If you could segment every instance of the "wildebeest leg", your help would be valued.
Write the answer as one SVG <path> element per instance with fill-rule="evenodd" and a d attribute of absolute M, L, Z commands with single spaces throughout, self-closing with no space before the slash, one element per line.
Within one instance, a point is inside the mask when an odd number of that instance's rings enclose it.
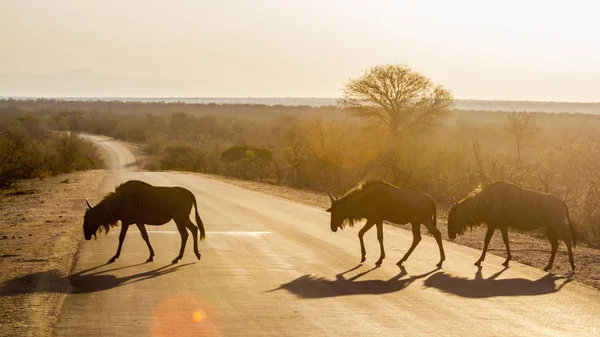
<path fill-rule="evenodd" d="M 569 261 L 573 271 L 575 270 L 575 266 L 574 261 L 572 250 L 572 239 L 570 231 L 568 227 L 567 228 L 563 222 L 562 226 L 559 227 L 561 231 L 561 239 L 564 241 L 567 248 L 569 259 Z"/>
<path fill-rule="evenodd" d="M 565 244 L 566 244 L 569 257 L 569 260 L 573 271 L 575 270 L 575 266 L 574 261 L 572 250 L 571 238 L 569 235 L 565 240 Z"/>
<path fill-rule="evenodd" d="M 405 254 L 403 258 L 397 262 L 397 266 L 401 266 L 404 261 L 406 261 L 418 244 L 421 240 L 420 225 L 422 224 L 413 222 L 411 223 L 412 227 L 413 241 L 410 248 L 409 249 Z"/>
<path fill-rule="evenodd" d="M 116 253 L 108 262 L 108 263 L 112 263 L 117 259 L 119 258 L 122 247 L 128 228 L 130 224 L 122 223 L 121 230 L 119 237 L 119 241 L 118 248 Z"/>
<path fill-rule="evenodd" d="M 173 264 L 177 263 L 180 259 L 182 259 L 186 244 L 188 236 L 189 236 L 188 232 L 187 232 L 185 224 L 190 220 L 188 219 L 175 219 L 175 221 L 176 225 L 181 237 L 181 245 L 179 254 L 172 262 Z"/>
<path fill-rule="evenodd" d="M 192 232 L 194 252 L 198 260 L 200 260 L 201 256 L 198 249 L 198 228 L 193 222 L 189 221 L 187 223 L 187 228 Z"/>
<path fill-rule="evenodd" d="M 440 260 L 438 264 L 436 266 L 441 269 L 443 263 L 445 260 L 445 255 L 442 242 L 442 237 L 440 231 L 432 224 L 426 221 L 425 225 L 429 231 L 434 237 L 435 238 L 439 248 L 440 252 Z"/>
<path fill-rule="evenodd" d="M 573 271 L 575 270 L 574 258 L 573 257 L 571 241 L 570 236 L 564 240 L 567 247 L 568 254 L 570 263 Z"/>
<path fill-rule="evenodd" d="M 363 237 L 364 235 L 375 223 L 368 220 L 367 219 L 367 223 L 361 229 L 358 234 L 359 239 L 361 248 L 361 263 L 363 263 L 366 259 L 366 250 L 364 244 Z"/>
<path fill-rule="evenodd" d="M 379 260 L 375 263 L 377 266 L 381 265 L 384 258 L 385 258 L 385 254 L 383 242 L 383 222 L 379 221 L 381 222 L 376 223 L 377 235 L 378 240 L 380 245 L 380 256 Z"/>
<path fill-rule="evenodd" d="M 152 262 L 153 260 L 153 256 L 155 255 L 152 247 L 150 243 L 148 235 L 145 227 L 144 224 L 136 224 L 140 232 L 143 239 L 146 243 L 150 252 L 150 255 L 146 262 Z"/>
<path fill-rule="evenodd" d="M 511 254 L 509 245 L 508 232 L 507 227 L 501 227 L 500 229 L 504 243 L 505 243 L 507 253 L 507 257 L 505 262 L 502 264 L 506 267 L 508 267 L 509 263 L 509 262 L 511 259 Z"/>
<path fill-rule="evenodd" d="M 552 268 L 555 257 L 559 244 L 556 231 L 553 227 L 547 227 L 547 232 L 551 245 L 552 248 L 551 255 L 548 265 L 544 268 L 544 271 L 548 271 Z"/>
<path fill-rule="evenodd" d="M 482 261 L 484 261 L 486 253 L 488 248 L 489 242 L 490 242 L 495 230 L 495 226 L 488 224 L 488 227 L 484 241 L 484 245 L 481 257 L 475 263 L 476 266 L 480 266 Z"/>

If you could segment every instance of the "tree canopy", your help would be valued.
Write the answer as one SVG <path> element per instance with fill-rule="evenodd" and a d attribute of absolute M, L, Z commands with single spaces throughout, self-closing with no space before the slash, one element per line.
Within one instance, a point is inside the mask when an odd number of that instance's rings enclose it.
<path fill-rule="evenodd" d="M 450 91 L 439 85 L 434 84 L 430 79 L 404 65 L 389 64 L 376 66 L 368 70 L 361 77 L 348 81 L 343 90 L 343 96 L 339 101 L 340 106 L 348 110 L 356 116 L 361 118 L 378 122 L 388 127 L 391 133 L 399 132 L 420 133 L 437 124 L 450 113 L 449 109 L 453 103 L 453 97 Z"/>

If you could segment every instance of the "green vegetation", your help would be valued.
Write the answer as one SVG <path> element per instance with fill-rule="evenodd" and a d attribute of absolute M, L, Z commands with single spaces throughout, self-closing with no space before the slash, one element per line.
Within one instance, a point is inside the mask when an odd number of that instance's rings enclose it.
<path fill-rule="evenodd" d="M 348 84 L 340 106 L 317 107 L 164 103 L 33 101 L 0 101 L 0 108 L 27 111 L 54 130 L 96 133 L 145 144 L 150 160 L 148 168 L 160 170 L 187 170 L 261 180 L 317 191 L 341 193 L 364 179 L 382 179 L 401 187 L 428 192 L 442 205 L 465 196 L 477 186 L 499 180 L 506 180 L 528 188 L 551 193 L 566 201 L 582 242 L 600 247 L 600 117 L 586 114 L 465 111 L 447 109 L 453 97 L 443 88 L 405 67 L 392 66 L 376 68 L 380 79 L 386 71 L 391 73 L 392 82 L 372 82 L 370 88 L 387 88 L 401 78 L 415 78 L 413 82 L 422 84 L 406 92 L 417 94 L 393 96 L 388 106 L 362 96 L 355 86 L 371 76 L 369 72 Z M 357 113 L 361 107 L 353 103 L 365 104 L 375 114 Z M 35 122 L 25 120 L 18 123 L 35 129 Z M 371 118 L 378 116 L 387 116 L 393 119 Z"/>
<path fill-rule="evenodd" d="M 228 175 L 240 177 L 244 179 L 256 180 L 257 178 L 262 179 L 268 177 L 270 170 L 271 172 L 270 166 L 273 162 L 273 153 L 268 149 L 250 145 L 236 145 L 224 151 L 221 155 L 221 160 L 226 163 L 224 174 Z"/>
<path fill-rule="evenodd" d="M 45 123 L 47 120 L 39 118 L 38 114 L 23 112 L 16 108 L 0 109 L 0 188 L 8 188 L 15 180 L 30 178 L 43 178 L 58 174 L 101 167 L 102 163 L 99 158 L 93 145 L 71 134 L 51 132 Z"/>

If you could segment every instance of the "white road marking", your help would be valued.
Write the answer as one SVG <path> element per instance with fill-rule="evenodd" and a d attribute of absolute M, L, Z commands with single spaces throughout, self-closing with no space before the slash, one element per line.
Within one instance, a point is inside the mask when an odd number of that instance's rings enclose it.
<path fill-rule="evenodd" d="M 263 231 L 207 231 L 206 234 L 216 234 L 227 235 L 236 236 L 234 235 L 241 236 L 259 236 L 272 233 L 273 232 Z M 163 234 L 179 234 L 179 231 L 159 230 L 154 231 L 148 230 L 147 232 L 150 234 L 158 233 Z M 129 232 L 140 232 L 137 230 L 133 230 Z"/>

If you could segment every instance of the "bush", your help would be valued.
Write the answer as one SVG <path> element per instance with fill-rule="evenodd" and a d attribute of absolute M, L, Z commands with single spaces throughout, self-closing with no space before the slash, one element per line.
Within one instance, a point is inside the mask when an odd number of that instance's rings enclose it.
<path fill-rule="evenodd" d="M 224 151 L 221 155 L 221 159 L 225 161 L 232 162 L 240 161 L 249 157 L 250 156 L 256 156 L 260 160 L 266 163 L 273 161 L 273 153 L 268 149 L 261 147 L 254 146 L 250 145 L 237 145 L 239 146 L 234 146 Z"/>
<path fill-rule="evenodd" d="M 206 172 L 206 163 L 207 165 L 206 157 L 202 151 L 194 146 L 186 145 L 174 145 L 172 146 L 168 146 L 164 149 L 164 153 L 161 157 L 159 163 L 159 168 L 166 170 L 177 170 L 199 172 Z"/>
<path fill-rule="evenodd" d="M 225 172 L 229 175 L 236 176 L 246 179 L 252 180 L 259 179 L 263 179 L 269 176 L 273 175 L 272 165 L 273 161 L 273 153 L 268 149 L 250 145 L 240 145 L 231 147 L 223 152 L 220 159 L 226 163 L 226 168 Z"/>
<path fill-rule="evenodd" d="M 73 135 L 50 132 L 35 116 L 21 114 L 7 124 L 5 132 L 0 137 L 0 178 L 0 187 L 5 188 L 10 186 L 15 180 L 31 178 L 43 178 L 57 174 L 102 167 L 103 164 L 94 146 L 90 143 Z"/>

